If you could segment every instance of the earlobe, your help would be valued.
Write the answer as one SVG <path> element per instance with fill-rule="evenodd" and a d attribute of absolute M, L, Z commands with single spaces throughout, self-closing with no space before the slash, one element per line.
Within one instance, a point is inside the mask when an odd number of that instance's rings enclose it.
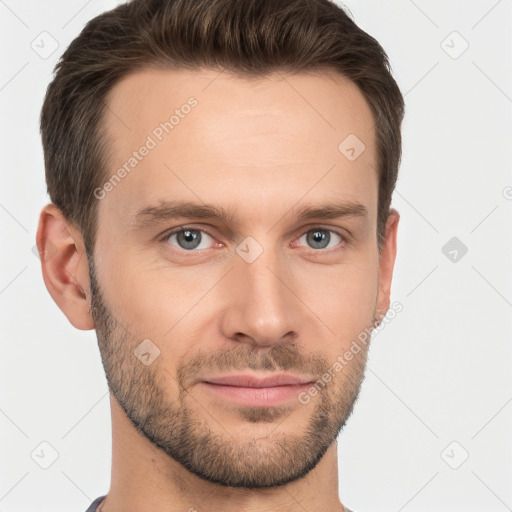
<path fill-rule="evenodd" d="M 379 275 L 377 309 L 382 318 L 387 312 L 390 305 L 390 296 L 393 273 L 397 249 L 397 233 L 400 216 L 397 210 L 391 208 L 386 224 L 385 237 L 380 258 L 379 267 Z"/>
<path fill-rule="evenodd" d="M 95 325 L 90 313 L 90 295 L 89 268 L 83 240 L 79 231 L 64 217 L 62 213 L 54 204 L 50 203 L 42 209 L 39 220 L 36 241 L 40 257 L 43 277 L 46 286 L 54 301 L 66 316 L 72 325 L 78 329 L 85 330 L 94 329 Z"/>

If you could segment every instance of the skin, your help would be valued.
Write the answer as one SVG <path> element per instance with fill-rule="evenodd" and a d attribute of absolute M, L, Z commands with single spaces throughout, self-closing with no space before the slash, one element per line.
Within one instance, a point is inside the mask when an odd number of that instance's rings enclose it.
<path fill-rule="evenodd" d="M 110 177 L 164 120 L 192 96 L 199 102 L 98 204 L 99 224 L 93 262 L 88 262 L 81 233 L 50 203 L 41 212 L 37 240 L 41 252 L 51 240 L 53 257 L 41 260 L 44 280 L 52 297 L 76 329 L 95 329 L 111 394 L 113 441 L 111 489 L 103 503 L 103 512 L 248 511 L 344 511 L 338 495 L 337 436 L 351 412 L 363 378 L 368 346 L 364 346 L 307 404 L 295 399 L 265 407 L 239 405 L 212 392 L 199 382 L 204 378 L 241 372 L 267 376 L 278 370 L 319 379 L 347 351 L 358 334 L 376 324 L 389 308 L 399 214 L 391 209 L 380 256 L 377 241 L 377 201 L 378 185 L 374 121 L 364 97 L 352 82 L 332 72 L 282 74 L 251 80 L 225 72 L 206 69 L 191 71 L 142 70 L 125 78 L 112 89 L 104 122 L 108 130 Z M 137 211 L 170 199 L 215 204 L 232 210 L 235 219 L 165 219 L 142 226 L 133 219 Z M 306 205 L 322 206 L 328 203 L 358 203 L 366 208 L 366 215 L 298 220 L 297 209 Z M 164 237 L 172 228 L 205 229 L 199 249 L 185 249 L 176 235 Z M 355 161 L 348 160 L 337 148 L 348 134 L 356 134 L 367 148 Z M 133 353 L 146 338 L 161 352 L 146 366 Z M 250 264 L 236 251 L 250 235 L 263 250 Z M 331 239 L 326 249 L 309 237 L 319 229 Z"/>

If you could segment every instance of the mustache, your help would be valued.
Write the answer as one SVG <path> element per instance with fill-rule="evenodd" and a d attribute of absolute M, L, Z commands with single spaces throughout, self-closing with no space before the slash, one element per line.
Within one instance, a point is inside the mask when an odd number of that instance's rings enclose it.
<path fill-rule="evenodd" d="M 177 374 L 179 382 L 183 384 L 192 381 L 199 372 L 206 369 L 219 371 L 234 370 L 242 371 L 246 370 L 261 371 L 292 371 L 299 373 L 320 375 L 324 373 L 329 366 L 327 359 L 322 354 L 318 353 L 303 355 L 296 344 L 283 342 L 264 349 L 260 347 L 250 347 L 243 345 L 232 347 L 214 352 L 208 352 L 200 351 L 179 367 Z"/>

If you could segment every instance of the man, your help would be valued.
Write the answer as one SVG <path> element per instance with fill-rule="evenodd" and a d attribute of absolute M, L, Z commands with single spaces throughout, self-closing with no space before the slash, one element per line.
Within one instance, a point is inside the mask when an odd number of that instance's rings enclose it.
<path fill-rule="evenodd" d="M 359 335 L 377 326 L 389 309 L 399 215 L 390 205 L 400 160 L 403 98 L 390 72 L 384 49 L 329 0 L 134 0 L 92 19 L 62 56 L 42 107 L 41 126 L 50 203 L 41 212 L 37 236 L 45 284 L 56 303 L 77 329 L 95 329 L 111 396 L 113 439 L 111 488 L 91 505 L 87 512 L 262 511 L 348 511 L 338 496 L 337 437 L 351 413 L 362 382 L 369 344 Z"/>

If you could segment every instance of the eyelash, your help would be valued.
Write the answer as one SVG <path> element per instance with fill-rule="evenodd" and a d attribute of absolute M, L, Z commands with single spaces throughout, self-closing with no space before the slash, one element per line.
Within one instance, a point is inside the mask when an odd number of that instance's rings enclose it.
<path fill-rule="evenodd" d="M 336 247 L 328 249 L 318 249 L 308 248 L 315 254 L 336 252 L 340 250 L 349 243 L 347 237 L 334 229 L 321 226 L 313 226 L 302 233 L 295 239 L 298 240 L 308 233 L 316 230 L 327 231 L 335 234 L 340 237 L 340 241 Z M 197 231 L 205 234 L 215 240 L 215 237 L 206 230 L 184 225 L 186 226 L 181 226 L 165 233 L 159 240 L 162 242 L 167 242 L 169 238 L 173 235 L 186 230 Z M 175 251 L 186 253 L 199 254 L 209 249 L 189 250 L 181 249 L 171 246 Z"/>

